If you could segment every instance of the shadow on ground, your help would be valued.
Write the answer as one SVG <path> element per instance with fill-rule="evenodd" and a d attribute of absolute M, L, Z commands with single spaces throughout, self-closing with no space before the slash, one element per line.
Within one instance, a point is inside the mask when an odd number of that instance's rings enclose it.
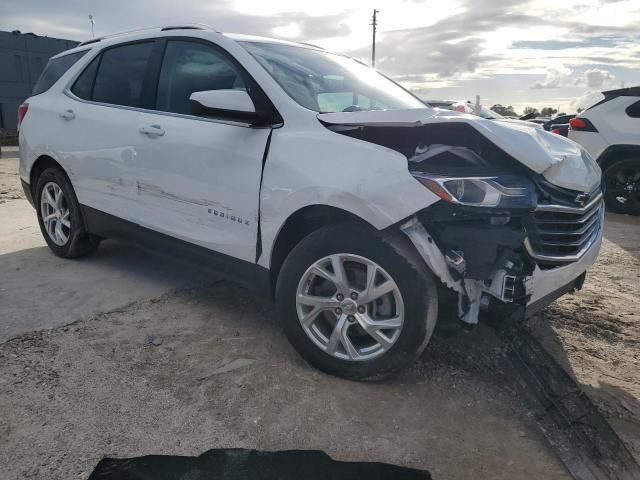
<path fill-rule="evenodd" d="M 88 257 L 68 260 L 57 257 L 45 246 L 22 249 L 0 255 L 0 302 L 4 319 L 0 324 L 0 342 L 29 331 L 57 327 L 99 312 L 107 312 L 133 302 L 158 296 L 172 289 L 208 283 L 215 279 L 216 275 L 121 242 L 109 240 L 103 242 L 96 253 Z"/>
<path fill-rule="evenodd" d="M 631 216 L 618 214 L 607 212 L 605 216 L 605 237 L 636 257 L 640 259 L 640 216 Z"/>

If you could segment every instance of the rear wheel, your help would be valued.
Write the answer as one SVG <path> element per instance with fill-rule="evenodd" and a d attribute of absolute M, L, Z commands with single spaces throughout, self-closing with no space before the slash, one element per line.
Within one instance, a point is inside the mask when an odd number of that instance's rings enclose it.
<path fill-rule="evenodd" d="M 78 202 L 71 184 L 65 173 L 58 168 L 48 168 L 41 173 L 36 183 L 35 202 L 39 225 L 44 238 L 50 248 L 56 255 L 67 258 L 79 257 L 93 252 L 98 246 L 100 242 L 99 238 L 90 234 L 86 230 Z"/>
<path fill-rule="evenodd" d="M 295 348 L 310 364 L 327 373 L 346 378 L 368 380 L 384 378 L 410 364 L 424 349 L 433 331 L 437 314 L 437 291 L 431 274 L 403 237 L 345 225 L 338 225 L 323 228 L 311 234 L 293 249 L 283 265 L 277 284 L 276 295 L 278 313 L 286 334 Z"/>
<path fill-rule="evenodd" d="M 607 168 L 603 175 L 605 186 L 605 202 L 608 209 L 613 212 L 618 213 L 634 215 L 640 215 L 640 158 L 628 158 L 617 162 Z"/>

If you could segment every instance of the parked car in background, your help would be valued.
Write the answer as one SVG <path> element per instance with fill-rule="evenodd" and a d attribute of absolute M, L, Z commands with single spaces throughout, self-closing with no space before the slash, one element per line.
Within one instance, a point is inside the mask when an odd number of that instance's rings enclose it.
<path fill-rule="evenodd" d="M 51 59 L 34 94 L 19 107 L 20 175 L 26 196 L 34 205 L 42 235 L 53 253 L 66 259 L 92 253 L 104 238 L 118 238 L 150 246 L 160 253 L 176 255 L 265 292 L 275 300 L 278 319 L 292 345 L 311 364 L 325 372 L 353 379 L 379 379 L 407 366 L 424 350 L 435 328 L 439 302 L 453 297 L 452 307 L 465 325 L 477 324 L 481 307 L 513 322 L 523 320 L 567 292 L 581 288 L 588 268 L 595 262 L 601 244 L 603 213 L 599 168 L 575 143 L 544 131 L 457 112 L 427 108 L 422 101 L 386 77 L 355 60 L 313 46 L 265 38 L 220 33 L 209 27 L 173 25 L 91 40 Z"/>
<path fill-rule="evenodd" d="M 522 124 L 529 126 L 533 126 L 536 128 L 542 128 L 541 125 L 534 124 L 516 119 L 505 117 L 490 109 L 480 106 L 476 112 L 476 105 L 468 101 L 440 100 L 428 100 L 424 103 L 433 108 L 441 108 L 460 112 L 475 115 L 485 119 L 498 121 L 507 123 Z"/>
<path fill-rule="evenodd" d="M 526 121 L 540 126 L 540 128 L 544 128 L 544 125 L 551 119 L 548 117 L 536 117 L 525 120 Z"/>
<path fill-rule="evenodd" d="M 457 103 L 457 101 L 449 100 L 424 100 L 424 103 L 428 106 L 432 108 L 439 108 L 449 110 L 453 110 L 453 105 Z"/>
<path fill-rule="evenodd" d="M 569 125 L 568 123 L 566 124 L 555 124 L 551 125 L 550 130 L 551 133 L 557 134 L 566 137 L 568 136 Z"/>
<path fill-rule="evenodd" d="M 579 144 L 595 159 L 602 169 L 606 205 L 612 212 L 640 215 L 640 86 L 636 86 L 603 92 L 604 98 L 569 121 L 568 137 Z"/>
<path fill-rule="evenodd" d="M 547 121 L 543 124 L 543 128 L 550 132 L 554 125 L 567 125 L 570 119 L 575 117 L 577 114 L 564 114 L 555 117 Z"/>

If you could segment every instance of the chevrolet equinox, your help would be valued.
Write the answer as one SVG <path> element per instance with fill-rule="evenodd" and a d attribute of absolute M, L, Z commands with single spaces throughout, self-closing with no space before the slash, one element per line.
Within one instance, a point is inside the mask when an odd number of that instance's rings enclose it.
<path fill-rule="evenodd" d="M 600 247 L 603 222 L 601 170 L 585 150 L 570 140 L 527 125 L 488 120 L 462 113 L 429 108 L 418 97 L 359 61 L 312 46 L 265 38 L 221 33 L 201 24 L 150 28 L 90 40 L 51 59 L 30 96 L 19 108 L 21 179 L 49 248 L 58 256 L 69 258 L 90 254 L 108 237 L 129 240 L 210 267 L 231 278 L 269 293 L 275 301 L 278 318 L 295 349 L 311 364 L 325 372 L 351 379 L 382 379 L 412 362 L 427 345 L 437 320 L 439 303 L 448 302 L 465 325 L 477 324 L 481 311 L 493 312 L 514 322 L 525 319 L 564 293 L 581 287 L 587 269 L 594 263 Z"/>

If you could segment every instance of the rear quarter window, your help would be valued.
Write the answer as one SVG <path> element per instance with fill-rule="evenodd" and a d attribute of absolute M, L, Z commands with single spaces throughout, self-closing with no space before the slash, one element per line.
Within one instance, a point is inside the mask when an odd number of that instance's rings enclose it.
<path fill-rule="evenodd" d="M 56 58 L 50 59 L 35 85 L 31 95 L 37 95 L 43 93 L 48 90 L 81 58 L 86 54 L 88 50 L 84 50 L 82 51 L 73 53 Z"/>
<path fill-rule="evenodd" d="M 627 107 L 626 112 L 629 117 L 636 118 L 640 118 L 640 100 L 639 100 Z"/>
<path fill-rule="evenodd" d="M 100 55 L 99 57 L 94 58 L 77 79 L 71 90 L 73 94 L 82 99 L 90 100 L 92 95 L 93 87 L 97 70 L 100 60 Z"/>

